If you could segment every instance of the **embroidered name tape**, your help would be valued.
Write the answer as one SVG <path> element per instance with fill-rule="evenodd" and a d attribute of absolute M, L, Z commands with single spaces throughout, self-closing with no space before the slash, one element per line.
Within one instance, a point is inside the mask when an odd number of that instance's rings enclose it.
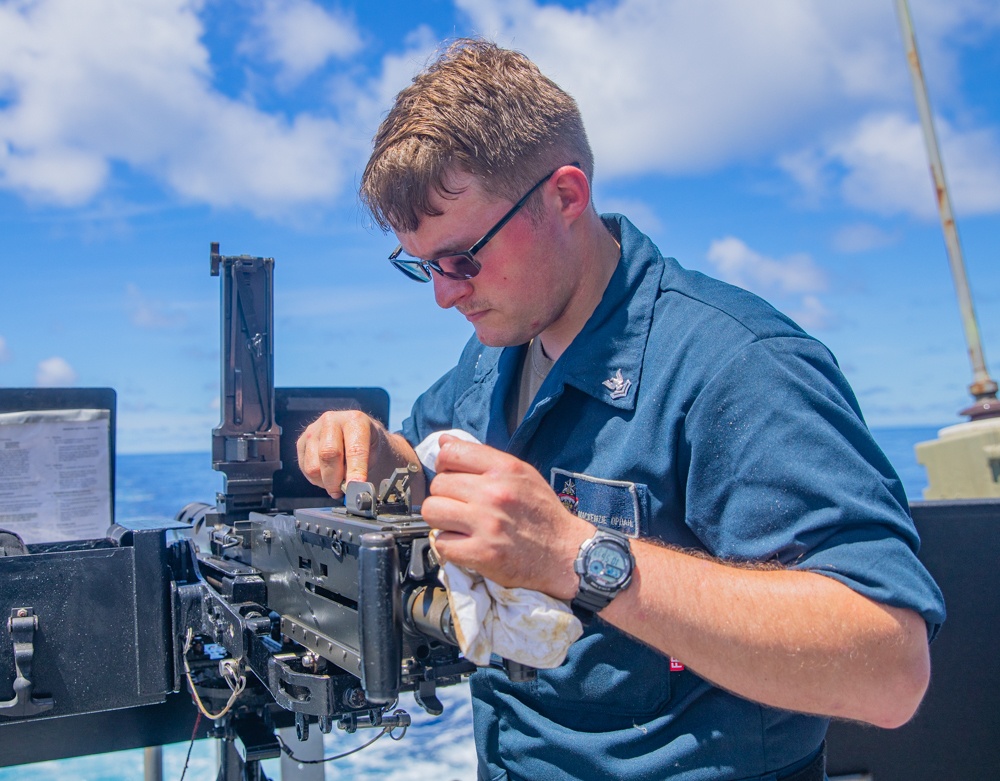
<path fill-rule="evenodd" d="M 550 483 L 565 507 L 572 513 L 600 527 L 610 529 L 634 538 L 638 537 L 640 532 L 640 509 L 639 490 L 635 483 L 603 479 L 552 467 Z"/>

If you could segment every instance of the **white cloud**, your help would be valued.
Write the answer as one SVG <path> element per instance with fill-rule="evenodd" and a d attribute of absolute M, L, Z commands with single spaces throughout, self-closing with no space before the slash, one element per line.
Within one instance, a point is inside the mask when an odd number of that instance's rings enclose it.
<path fill-rule="evenodd" d="M 36 387 L 63 387 L 72 386 L 78 379 L 77 373 L 64 358 L 56 356 L 38 362 L 36 370 Z"/>
<path fill-rule="evenodd" d="M 10 352 L 7 346 L 6 339 L 2 336 L 0 336 L 0 363 L 6 362 L 10 360 Z"/>
<path fill-rule="evenodd" d="M 797 254 L 780 261 L 762 255 L 749 248 L 742 240 L 734 237 L 728 237 L 711 242 L 707 257 L 724 280 L 755 291 L 769 293 L 792 294 L 824 291 L 827 287 L 826 274 L 805 254 Z"/>
<path fill-rule="evenodd" d="M 892 4 L 857 0 L 760 0 L 750 3 L 727 0 L 623 0 L 571 9 L 524 0 L 512 0 L 502 6 L 490 0 L 455 0 L 480 31 L 526 53 L 580 102 L 602 176 L 658 171 L 670 174 L 703 172 L 741 161 L 781 158 L 781 167 L 813 196 L 833 177 L 838 196 L 865 211 L 921 213 L 934 206 L 919 129 L 900 116 L 915 116 L 911 86 Z M 962 111 L 955 38 L 969 41 L 1000 24 L 1000 6 L 983 0 L 957 0 L 947 3 L 913 2 L 923 61 L 942 104 Z M 1000 167 L 995 131 L 973 128 L 945 133 L 946 156 L 956 201 L 972 212 L 1000 210 L 1000 192 L 995 173 Z M 827 143 L 817 148 L 813 139 L 826 136 Z"/>
<path fill-rule="evenodd" d="M 807 329 L 827 328 L 831 322 L 830 314 L 817 295 L 827 290 L 828 282 L 825 272 L 806 254 L 795 254 L 780 260 L 765 256 L 755 251 L 740 239 L 730 236 L 712 242 L 705 256 L 720 279 L 753 292 L 777 305 Z"/>
<path fill-rule="evenodd" d="M 842 135 L 829 139 L 825 143 L 782 157 L 779 163 L 811 197 L 822 197 L 834 192 L 850 205 L 879 214 L 888 215 L 903 213 L 931 218 L 937 215 L 937 205 L 922 128 L 918 122 L 898 113 L 881 113 L 866 116 Z M 947 182 L 956 210 L 966 215 L 1000 212 L 1000 144 L 997 133 L 986 129 L 957 130 L 939 117 L 935 122 Z"/>
<path fill-rule="evenodd" d="M 369 75 L 354 64 L 339 76 L 329 74 L 330 64 L 361 52 L 365 38 L 350 15 L 309 0 L 261 0 L 237 50 L 278 67 L 274 87 L 288 87 L 321 72 L 332 86 L 310 110 L 264 111 L 249 96 L 237 100 L 216 88 L 212 56 L 226 57 L 200 19 L 205 0 L 37 0 L 0 5 L 0 187 L 37 201 L 68 205 L 86 204 L 108 189 L 119 166 L 159 181 L 187 201 L 288 217 L 306 208 L 327 206 L 350 189 L 380 116 L 438 42 L 429 28 L 419 27 Z M 781 150 L 800 148 L 798 158 L 784 157 L 784 169 L 826 182 L 835 163 L 848 168 L 835 191 L 862 208 L 873 208 L 871 174 L 886 152 L 861 145 L 862 117 L 912 111 L 912 96 L 891 4 L 860 0 L 757 0 L 753 3 L 730 0 L 621 0 L 568 8 L 535 0 L 455 0 L 475 30 L 524 51 L 577 98 L 587 121 L 602 178 L 640 173 L 698 173 L 741 162 L 773 160 Z M 1000 25 L 1000 7 L 987 0 L 954 0 L 946 4 L 913 0 L 921 50 L 942 105 L 961 107 L 955 39 Z M 962 185 L 961 164 L 951 162 L 956 196 L 993 210 L 986 176 Z M 996 143 L 989 131 L 957 133 L 970 156 L 985 150 L 993 161 Z M 265 77 L 246 63 L 225 63 L 242 67 L 251 81 Z"/>
<path fill-rule="evenodd" d="M 91 154 L 54 145 L 44 150 L 30 150 L 24 149 L 0 138 L 0 186 L 61 205 L 72 206 L 85 202 L 104 184 L 108 171 L 107 161 Z"/>
<path fill-rule="evenodd" d="M 332 80 L 330 93 L 331 99 L 338 107 L 341 115 L 351 117 L 351 131 L 355 145 L 365 153 L 360 159 L 363 166 L 370 148 L 370 143 L 381 121 L 392 104 L 394 98 L 428 62 L 441 43 L 430 28 L 422 25 L 412 31 L 407 35 L 401 52 L 389 54 L 383 57 L 378 74 L 360 84 L 344 77 Z"/>
<path fill-rule="evenodd" d="M 189 147 L 166 159 L 161 173 L 177 192 L 196 201 L 219 206 L 246 207 L 261 215 L 285 214 L 300 206 L 327 203 L 341 192 L 347 183 L 348 145 L 340 140 L 340 128 L 330 120 L 302 115 L 290 122 L 264 114 L 241 104 L 216 101 L 216 116 L 211 125 L 197 129 L 190 127 Z"/>
<path fill-rule="evenodd" d="M 70 205 L 88 202 L 107 186 L 113 164 L 120 163 L 163 181 L 184 198 L 214 205 L 245 207 L 259 214 L 284 214 L 306 205 L 325 204 L 339 194 L 349 178 L 344 163 L 358 153 L 335 120 L 302 112 L 290 118 L 269 114 L 214 90 L 198 0 L 92 0 L 84 4 L 69 0 L 42 0 L 0 6 L 0 92 L 7 104 L 0 104 L 0 186 L 39 201 Z"/>
<path fill-rule="evenodd" d="M 329 11 L 308 0 L 266 0 L 255 23 L 253 33 L 243 42 L 242 51 L 254 54 L 278 65 L 281 71 L 281 80 L 290 86 L 324 66 L 329 59 L 345 59 L 358 52 L 362 45 L 361 37 L 353 21 L 344 15 Z"/>
<path fill-rule="evenodd" d="M 795 135 L 823 125 L 846 101 L 858 104 L 888 100 L 906 87 L 904 63 L 890 7 L 865 0 L 846 0 L 837 4 L 780 0 L 689 2 L 682 0 L 628 0 L 576 10 L 537 5 L 531 0 L 513 0 L 502 7 L 488 0 L 457 0 L 479 30 L 526 53 L 580 102 L 603 171 L 626 174 L 654 169 L 670 173 L 700 171 L 769 151 Z"/>

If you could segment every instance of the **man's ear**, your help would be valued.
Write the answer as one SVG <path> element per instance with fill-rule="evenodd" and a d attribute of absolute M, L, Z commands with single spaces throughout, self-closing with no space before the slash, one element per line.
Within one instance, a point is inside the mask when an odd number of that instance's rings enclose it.
<path fill-rule="evenodd" d="M 560 213 L 567 222 L 572 223 L 590 207 L 591 193 L 589 182 L 586 175 L 580 168 L 570 165 L 560 167 L 553 176 L 559 201 Z"/>

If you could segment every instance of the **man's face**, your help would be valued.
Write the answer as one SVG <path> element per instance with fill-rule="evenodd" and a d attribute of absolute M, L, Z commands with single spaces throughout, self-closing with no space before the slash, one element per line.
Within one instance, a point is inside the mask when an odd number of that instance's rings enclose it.
<path fill-rule="evenodd" d="M 443 308 L 457 308 L 472 324 L 480 341 L 488 346 L 506 346 L 522 344 L 558 323 L 574 293 L 577 281 L 569 251 L 558 220 L 554 219 L 550 206 L 555 196 L 548 181 L 533 198 L 549 199 L 543 206 L 542 218 L 537 222 L 523 209 L 475 255 L 482 268 L 476 277 L 468 280 L 451 280 L 432 271 L 432 281 L 437 304 Z M 406 253 L 416 257 L 432 259 L 447 253 L 467 250 L 487 232 L 512 206 L 510 202 L 494 200 L 485 195 L 477 181 L 467 174 L 457 173 L 448 178 L 449 190 L 462 190 L 456 198 L 444 199 L 434 193 L 432 205 L 443 213 L 435 217 L 424 217 L 415 231 L 396 233 Z"/>

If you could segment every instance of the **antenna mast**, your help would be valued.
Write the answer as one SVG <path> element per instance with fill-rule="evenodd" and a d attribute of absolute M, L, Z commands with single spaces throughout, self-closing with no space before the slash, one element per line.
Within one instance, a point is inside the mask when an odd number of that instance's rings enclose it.
<path fill-rule="evenodd" d="M 973 381 L 968 388 L 975 400 L 973 405 L 959 412 L 973 420 L 1000 416 L 1000 403 L 997 398 L 998 385 L 990 376 L 987 370 L 977 320 L 966 273 L 964 261 L 941 159 L 925 82 L 917 50 L 916 41 L 907 0 L 896 0 L 896 7 L 928 154 L 933 181 L 952 274 L 958 297 L 961 316 L 973 372 Z"/>

